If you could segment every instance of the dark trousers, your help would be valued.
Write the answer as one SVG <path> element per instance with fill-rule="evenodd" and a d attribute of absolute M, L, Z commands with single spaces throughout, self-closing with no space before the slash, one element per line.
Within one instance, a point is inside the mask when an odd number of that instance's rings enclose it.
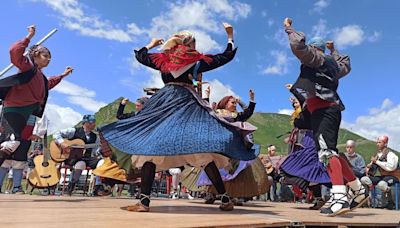
<path fill-rule="evenodd" d="M 341 112 L 338 106 L 332 106 L 326 108 L 315 110 L 311 115 L 311 121 L 315 144 L 318 152 L 324 145 L 322 144 L 325 143 L 328 150 L 329 149 L 337 152 L 337 143 L 338 135 L 341 119 Z M 320 140 L 322 136 L 323 141 Z"/>
<path fill-rule="evenodd" d="M 389 186 L 391 186 L 395 184 L 395 183 L 399 183 L 399 179 L 397 177 L 393 176 L 374 176 L 369 178 L 371 179 L 373 185 L 377 185 L 380 181 L 384 181 L 388 183 Z"/>
<path fill-rule="evenodd" d="M 91 169 L 95 169 L 97 165 L 100 160 L 99 158 L 95 157 L 83 157 L 80 159 L 67 159 L 65 162 L 66 165 L 73 166 L 79 161 L 84 161 L 86 165 L 86 167 L 90 167 Z"/>
<path fill-rule="evenodd" d="M 1 123 L 0 130 L 1 130 L 0 143 L 11 139 L 10 138 L 11 134 L 14 134 L 15 138 L 15 140 L 20 141 L 21 139 L 21 134 L 27 123 L 27 117 L 16 112 L 6 112 L 8 113 L 4 113 L 1 119 Z M 0 167 L 4 161 L 4 160 L 8 159 L 8 155 L 4 152 L 0 152 Z"/>

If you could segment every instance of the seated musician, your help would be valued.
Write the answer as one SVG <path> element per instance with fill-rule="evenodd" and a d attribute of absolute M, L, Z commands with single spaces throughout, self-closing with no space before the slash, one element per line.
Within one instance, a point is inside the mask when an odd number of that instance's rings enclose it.
<path fill-rule="evenodd" d="M 99 144 L 100 141 L 98 136 L 93 132 L 96 126 L 96 121 L 94 115 L 84 115 L 82 121 L 82 127 L 69 128 L 55 132 L 53 136 L 56 144 L 60 146 L 63 151 L 70 151 L 71 149 L 70 145 L 65 142 L 65 139 L 71 140 L 78 139 L 84 140 L 85 144 L 90 144 L 94 143 Z M 65 164 L 73 167 L 73 170 L 68 186 L 67 194 L 71 195 L 75 187 L 78 182 L 83 170 L 87 167 L 94 169 L 99 166 L 104 162 L 101 155 L 100 150 L 101 146 L 97 145 L 92 148 L 82 150 L 83 155 L 79 158 L 78 156 L 65 160 Z M 112 193 L 104 190 L 100 180 L 100 178 L 96 178 L 96 185 L 94 194 L 99 196 L 106 195 Z"/>
<path fill-rule="evenodd" d="M 395 183 L 399 183 L 399 176 L 400 171 L 398 168 L 398 162 L 399 158 L 395 153 L 389 150 L 388 145 L 389 136 L 380 136 L 377 141 L 377 147 L 378 151 L 377 156 L 371 158 L 371 163 L 367 165 L 367 176 L 362 177 L 361 180 L 362 183 L 369 186 L 376 185 L 386 196 L 388 200 L 387 205 L 383 206 L 388 209 L 394 209 L 394 202 L 393 197 L 391 193 L 391 188 Z M 379 169 L 381 175 L 377 177 L 376 173 Z"/>

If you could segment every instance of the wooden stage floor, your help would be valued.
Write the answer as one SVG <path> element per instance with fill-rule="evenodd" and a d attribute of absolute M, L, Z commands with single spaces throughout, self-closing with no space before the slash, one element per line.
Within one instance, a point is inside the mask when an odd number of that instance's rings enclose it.
<path fill-rule="evenodd" d="M 91 197 L 75 197 L 16 195 L 0 194 L 0 227 L 46 227 L 65 228 L 70 227 L 79 228 L 102 227 L 114 228 L 131 227 L 247 227 L 313 227 L 320 226 L 327 227 L 350 226 L 367 227 L 371 226 L 378 227 L 400 227 L 400 211 L 392 211 L 380 209 L 372 209 L 362 208 L 342 216 L 331 218 L 320 215 L 318 211 L 307 210 L 308 204 L 282 203 L 277 203 L 257 201 L 248 202 L 245 206 L 237 207 L 231 212 L 223 212 L 218 210 L 218 204 L 212 205 L 204 205 L 201 200 L 190 201 L 186 200 L 173 200 L 158 198 L 153 198 L 150 213 L 137 213 L 126 211 L 124 207 L 137 201 L 132 199 L 108 197 L 103 198 Z"/>

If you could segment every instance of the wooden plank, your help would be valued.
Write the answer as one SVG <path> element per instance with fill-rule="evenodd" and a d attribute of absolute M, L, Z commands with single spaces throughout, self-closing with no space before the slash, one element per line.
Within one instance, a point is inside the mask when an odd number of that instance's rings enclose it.
<path fill-rule="evenodd" d="M 1 211 L 0 215 L 1 227 L 70 227 L 112 227 L 175 227 L 278 227 L 289 226 L 297 221 L 305 225 L 326 226 L 348 225 L 355 226 L 399 226 L 400 212 L 376 209 L 361 209 L 340 217 L 331 218 L 320 215 L 318 211 L 313 211 L 306 209 L 309 205 L 289 203 L 277 203 L 254 201 L 242 207 L 237 207 L 231 212 L 223 212 L 218 209 L 218 205 L 204 205 L 201 200 L 188 201 L 184 200 L 152 199 L 151 213 L 135 213 L 124 210 L 125 206 L 136 203 L 135 200 L 124 198 L 70 197 L 48 196 L 14 195 L 0 194 L 0 205 Z"/>

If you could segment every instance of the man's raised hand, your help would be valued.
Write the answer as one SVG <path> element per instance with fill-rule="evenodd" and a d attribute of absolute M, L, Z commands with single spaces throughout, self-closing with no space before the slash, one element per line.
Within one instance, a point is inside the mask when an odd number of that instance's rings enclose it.
<path fill-rule="evenodd" d="M 284 19 L 283 23 L 285 27 L 288 27 L 292 25 L 292 19 L 287 17 L 287 18 Z"/>

